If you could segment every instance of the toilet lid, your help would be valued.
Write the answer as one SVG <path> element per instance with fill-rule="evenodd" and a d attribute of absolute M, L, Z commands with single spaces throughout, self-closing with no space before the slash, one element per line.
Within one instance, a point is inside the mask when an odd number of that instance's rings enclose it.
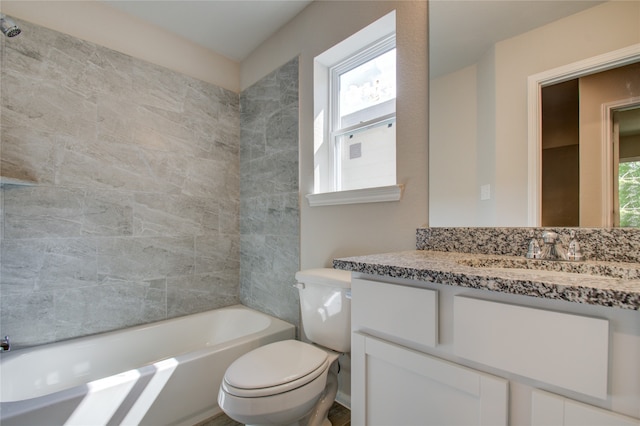
<path fill-rule="evenodd" d="M 225 373 L 224 382 L 232 388 L 239 392 L 248 391 L 252 394 L 259 389 L 261 394 L 270 394 L 269 388 L 279 388 L 283 385 L 295 384 L 295 387 L 284 386 L 288 389 L 301 386 L 311 381 L 320 375 L 328 366 L 328 353 L 310 344 L 294 340 L 285 340 L 260 347 L 242 356 L 232 363 Z"/>

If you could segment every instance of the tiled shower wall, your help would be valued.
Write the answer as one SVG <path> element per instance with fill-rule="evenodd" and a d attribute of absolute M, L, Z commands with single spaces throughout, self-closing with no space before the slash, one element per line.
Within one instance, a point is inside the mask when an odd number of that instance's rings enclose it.
<path fill-rule="evenodd" d="M 243 304 L 299 325 L 299 304 L 297 290 L 291 286 L 295 283 L 295 273 L 299 267 L 298 125 L 298 59 L 294 59 L 242 92 L 240 97 L 241 111 L 240 187 L 241 197 L 240 221 L 241 241 L 240 297 Z"/>
<path fill-rule="evenodd" d="M 35 181 L 35 186 L 3 188 L 0 294 L 0 335 L 9 334 L 15 346 L 32 345 L 139 324 L 239 303 L 239 160 L 240 114 L 237 94 L 73 37 L 21 21 L 22 35 L 11 39 L 1 37 L 1 175 Z M 284 211 L 298 208 L 287 192 L 269 201 Z M 297 167 L 287 163 L 292 179 L 297 183 Z M 272 247 L 281 241 L 272 239 L 261 247 Z M 250 290 L 249 299 L 254 302 L 258 291 Z M 288 234 L 281 237 L 291 245 Z"/>

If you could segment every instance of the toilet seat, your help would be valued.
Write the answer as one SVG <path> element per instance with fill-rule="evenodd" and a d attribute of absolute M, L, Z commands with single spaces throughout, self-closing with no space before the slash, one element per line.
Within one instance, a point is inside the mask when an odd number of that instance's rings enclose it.
<path fill-rule="evenodd" d="M 328 368 L 330 363 L 329 354 L 313 345 L 295 340 L 286 340 L 273 343 L 256 349 L 242 356 L 232 363 L 226 371 L 222 385 L 226 393 L 240 397 L 260 397 L 279 394 L 299 388 L 311 382 L 323 374 Z"/>

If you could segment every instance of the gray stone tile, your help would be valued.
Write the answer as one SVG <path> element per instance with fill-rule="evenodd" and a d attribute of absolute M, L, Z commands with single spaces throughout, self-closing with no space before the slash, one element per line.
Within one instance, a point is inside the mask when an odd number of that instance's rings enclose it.
<path fill-rule="evenodd" d="M 0 263 L 0 294 L 4 297 L 10 295 L 28 294 L 35 291 L 37 283 L 44 261 L 46 249 L 48 242 L 42 239 L 12 240 L 3 239 L 0 245 L 1 251 L 0 255 L 2 260 Z"/>
<path fill-rule="evenodd" d="M 270 235 L 288 236 L 292 236 L 296 238 L 299 236 L 299 219 L 298 193 L 283 193 L 268 197 L 267 215 L 265 219 L 265 228 Z"/>
<path fill-rule="evenodd" d="M 180 277 L 175 277 L 167 279 L 167 296 L 168 316 L 172 317 L 185 315 L 191 313 L 205 311 L 235 304 L 239 302 L 237 283 L 234 279 L 234 275 L 228 275 L 196 274 L 196 275 Z"/>
<path fill-rule="evenodd" d="M 55 323 L 54 297 L 52 292 L 29 292 L 22 294 L 3 294 L 0 300 L 0 334 L 10 336 L 14 349 L 39 343 L 48 343 L 56 340 L 55 330 L 51 325 Z"/>
<path fill-rule="evenodd" d="M 80 190 L 55 187 L 36 186 L 9 191 L 5 191 L 5 205 L 4 224 L 5 238 L 35 238 L 58 237 L 73 237 L 82 235 L 84 200 L 84 191 Z"/>
<path fill-rule="evenodd" d="M 188 77 L 153 64 L 141 61 L 135 61 L 133 69 L 133 94 L 141 106 L 151 107 L 178 112 L 183 109 L 183 101 L 186 95 L 188 88 L 188 82 L 192 80 Z"/>
<path fill-rule="evenodd" d="M 135 194 L 134 221 L 134 235 L 139 236 L 188 236 L 208 234 L 218 231 L 218 214 L 219 204 L 216 200 L 182 195 L 154 193 L 150 194 Z"/>
<path fill-rule="evenodd" d="M 24 127 L 16 117 L 12 119 L 5 114 L 7 110 L 3 107 L 0 116 L 2 116 L 2 132 L 0 132 L 0 147 L 2 155 L 0 157 L 0 169 L 3 177 L 10 177 L 45 184 L 53 184 L 55 175 L 55 156 L 56 142 L 53 134 L 32 128 Z"/>
<path fill-rule="evenodd" d="M 85 195 L 83 214 L 83 223 L 82 232 L 85 235 L 102 236 L 128 236 L 133 234 L 133 196 L 129 193 L 113 191 L 106 191 L 86 190 Z"/>
<path fill-rule="evenodd" d="M 97 105 L 94 100 L 86 98 L 81 94 L 62 86 L 56 82 L 45 80 L 36 80 L 30 79 L 10 73 L 4 73 L 3 78 L 3 91 L 7 91 L 3 97 L 4 104 L 3 114 L 14 120 L 20 120 L 23 126 L 50 133 L 59 133 L 71 135 L 85 139 L 95 138 Z"/>
<path fill-rule="evenodd" d="M 26 22 L 19 22 L 27 35 L 9 43 L 2 39 L 0 76 L 2 173 L 37 181 L 38 187 L 2 190 L 1 323 L 22 335 L 21 342 L 30 345 L 99 332 L 238 303 L 240 295 L 240 178 L 241 100 L 237 94 L 105 48 Z M 248 183 L 257 197 L 266 189 L 279 196 L 297 174 L 297 137 L 289 139 L 295 129 L 294 102 L 297 86 L 288 67 L 248 92 L 244 123 L 250 124 L 254 159 L 263 170 Z M 250 267 L 286 269 L 285 263 L 295 257 L 289 246 L 268 257 L 258 251 L 248 251 Z M 288 201 L 272 203 L 271 224 L 277 233 L 289 228 Z M 275 156 L 266 159 L 265 125 L 273 125 L 269 148 Z M 264 234 L 252 239 L 260 243 L 251 250 L 273 249 L 280 241 L 266 247 Z M 263 202 L 261 233 L 269 216 L 269 204 Z M 279 158 L 290 142 L 291 158 Z"/>
<path fill-rule="evenodd" d="M 57 338 L 69 337 L 117 329 L 157 320 L 164 318 L 164 291 L 150 286 L 156 281 L 144 282 L 134 282 L 109 279 L 97 286 L 55 292 L 56 332 Z"/>
<path fill-rule="evenodd" d="M 196 237 L 195 242 L 196 263 L 195 270 L 195 274 L 233 272 L 237 275 L 239 268 L 239 239 L 237 235 L 229 234 L 214 235 L 200 236 Z"/>
<path fill-rule="evenodd" d="M 97 248 L 98 270 L 99 278 L 106 277 L 111 279 L 130 280 L 134 281 L 159 279 L 171 276 L 179 276 L 192 273 L 194 266 L 194 244 L 193 237 L 168 237 L 124 238 L 104 238 L 98 240 Z"/>
<path fill-rule="evenodd" d="M 46 241 L 36 284 L 36 288 L 40 290 L 51 290 L 59 288 L 68 288 L 92 286 L 97 284 L 97 270 L 96 243 L 94 239 L 80 238 L 65 239 L 53 239 Z"/>
<path fill-rule="evenodd" d="M 299 225 L 297 75 L 297 60 L 293 60 L 244 91 L 240 96 L 241 110 L 241 147 L 240 151 L 241 177 L 240 185 L 241 197 L 240 222 L 241 230 L 240 261 L 241 265 L 240 284 L 240 298 L 243 303 L 298 325 L 299 302 L 297 292 L 292 286 L 295 273 L 299 267 Z"/>

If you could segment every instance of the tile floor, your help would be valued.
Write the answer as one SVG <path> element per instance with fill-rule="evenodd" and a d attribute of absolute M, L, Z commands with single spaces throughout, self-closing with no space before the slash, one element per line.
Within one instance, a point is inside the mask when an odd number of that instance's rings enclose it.
<path fill-rule="evenodd" d="M 329 412 L 329 419 L 333 426 L 350 426 L 350 410 L 336 402 L 335 401 Z M 239 426 L 241 423 L 236 422 L 225 415 L 222 414 L 199 423 L 194 426 Z"/>

